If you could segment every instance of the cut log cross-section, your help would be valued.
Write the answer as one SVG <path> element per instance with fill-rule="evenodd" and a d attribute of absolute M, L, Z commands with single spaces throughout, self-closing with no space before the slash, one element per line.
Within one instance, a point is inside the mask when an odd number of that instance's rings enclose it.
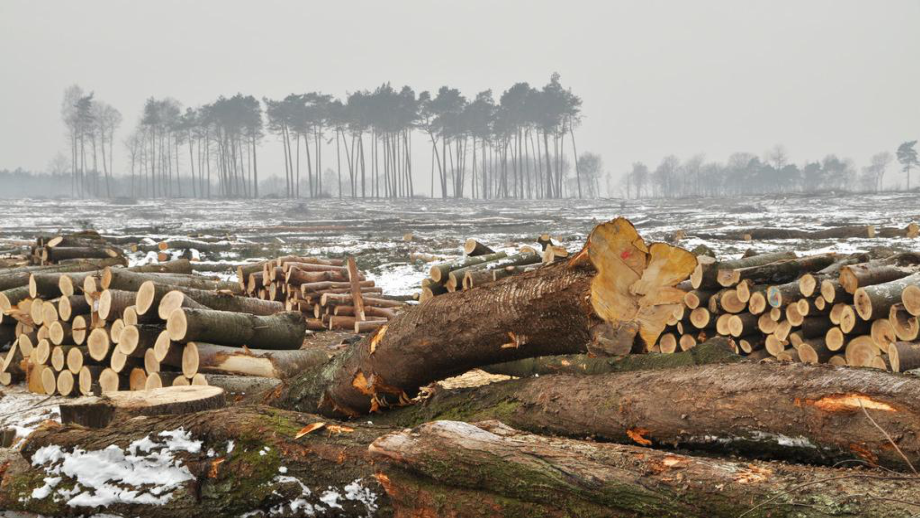
<path fill-rule="evenodd" d="M 860 317 L 866 320 L 877 318 L 886 318 L 892 306 L 902 302 L 905 289 L 910 286 L 920 287 L 920 272 L 888 282 L 857 288 L 854 295 L 854 303 L 856 311 Z"/>
<path fill-rule="evenodd" d="M 435 297 L 400 315 L 323 366 L 321 374 L 308 373 L 292 382 L 283 398 L 298 407 L 338 415 L 359 415 L 382 406 L 402 404 L 423 385 L 482 365 L 542 355 L 580 353 L 587 349 L 602 355 L 623 355 L 635 349 L 650 350 L 686 293 L 674 287 L 696 267 L 696 257 L 684 250 L 662 243 L 647 245 L 628 221 L 621 218 L 594 228 L 584 249 L 566 263 L 558 263 L 475 288 Z"/>

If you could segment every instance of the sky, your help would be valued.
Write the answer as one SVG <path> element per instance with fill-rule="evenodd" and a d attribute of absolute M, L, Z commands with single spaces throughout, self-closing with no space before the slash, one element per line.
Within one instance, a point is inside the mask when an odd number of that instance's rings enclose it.
<path fill-rule="evenodd" d="M 773 0 L 767 3 L 742 0 L 547 1 L 541 0 L 388 1 L 96 0 L 0 0 L 0 168 L 46 169 L 54 154 L 68 149 L 59 110 L 64 89 L 75 82 L 124 113 L 121 138 L 134 126 L 146 97 L 172 97 L 191 107 L 240 92 L 269 98 L 316 90 L 340 96 L 387 82 L 435 92 L 442 84 L 458 88 L 468 97 L 489 88 L 498 95 L 519 80 L 541 87 L 554 71 L 583 101 L 584 120 L 577 132 L 578 151 L 599 153 L 611 173 L 622 174 L 637 160 L 654 167 L 668 153 L 684 158 L 703 152 L 709 160 L 723 161 L 734 151 L 761 153 L 782 143 L 795 163 L 835 153 L 865 166 L 872 154 L 920 137 L 920 0 Z M 282 145 L 269 135 L 260 154 L 260 173 L 282 173 Z M 124 147 L 116 149 L 116 171 L 128 167 Z M 428 152 L 416 157 L 417 164 L 428 164 Z M 428 178 L 419 178 L 420 189 L 426 189 Z"/>

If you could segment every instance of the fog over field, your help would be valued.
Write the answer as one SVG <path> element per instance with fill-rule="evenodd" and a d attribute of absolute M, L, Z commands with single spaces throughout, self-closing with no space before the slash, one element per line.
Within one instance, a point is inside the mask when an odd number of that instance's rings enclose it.
<path fill-rule="evenodd" d="M 116 178 L 130 175 L 130 152 L 124 142 L 140 123 L 146 99 L 174 99 L 182 111 L 238 94 L 279 100 L 292 93 L 320 92 L 345 101 L 348 95 L 389 83 L 398 92 L 403 85 L 435 95 L 446 84 L 472 102 L 479 92 L 491 89 L 495 100 L 519 81 L 539 90 L 558 72 L 562 86 L 583 101 L 574 127 L 578 153 L 600 157 L 598 195 L 625 196 L 625 176 L 638 161 L 654 172 L 658 167 L 716 165 L 729 169 L 734 162 L 756 157 L 767 163 L 769 152 L 782 145 L 784 163 L 802 168 L 832 155 L 841 162 L 842 180 L 824 188 L 905 188 L 907 179 L 892 159 L 881 182 L 859 181 L 875 156 L 918 138 L 920 131 L 920 69 L 919 3 L 912 1 L 785 1 L 745 4 L 729 1 L 663 2 L 501 2 L 469 1 L 449 5 L 418 1 L 378 3 L 202 1 L 198 2 L 32 1 L 9 0 L 0 4 L 0 39 L 3 94 L 0 98 L 0 169 L 66 173 L 72 169 L 69 136 L 60 116 L 64 90 L 74 84 L 120 112 L 123 120 L 112 136 L 111 163 L 104 166 Z M 416 129 L 411 145 L 413 195 L 441 195 L 428 135 Z M 268 130 L 258 145 L 258 180 L 285 177 L 285 150 L 280 135 Z M 335 169 L 334 133 L 326 131 L 321 169 Z M 651 189 L 634 195 L 696 195 L 701 189 Z M 190 175 L 189 150 L 181 148 L 178 174 Z M 522 151 L 529 161 L 542 144 L 529 137 Z M 566 139 L 560 154 L 571 163 L 574 152 Z M 565 175 L 575 177 L 574 164 L 560 163 Z M 561 196 L 577 196 L 577 189 L 564 186 Z M 460 195 L 476 196 L 468 185 Z M 306 183 L 306 157 L 300 171 Z"/>

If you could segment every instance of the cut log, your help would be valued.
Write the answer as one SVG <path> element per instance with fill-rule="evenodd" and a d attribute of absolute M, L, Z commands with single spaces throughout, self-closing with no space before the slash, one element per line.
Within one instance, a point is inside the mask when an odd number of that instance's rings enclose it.
<path fill-rule="evenodd" d="M 715 290 L 693 290 L 686 293 L 684 297 L 684 303 L 688 309 L 695 309 L 702 306 L 708 306 L 709 299 L 718 292 Z"/>
<path fill-rule="evenodd" d="M 920 286 L 911 285 L 904 288 L 901 300 L 905 308 L 911 315 L 920 316 Z M 2 307 L 1 303 L 0 307 Z"/>
<path fill-rule="evenodd" d="M 66 322 L 70 322 L 75 316 L 88 314 L 90 311 L 90 307 L 83 295 L 72 295 L 70 296 L 62 296 L 58 301 L 58 312 L 60 319 Z"/>
<path fill-rule="evenodd" d="M 697 308 L 690 312 L 690 320 L 692 325 L 698 329 L 714 329 L 716 324 L 716 319 L 711 317 L 711 314 L 707 308 Z"/>
<path fill-rule="evenodd" d="M 418 422 L 462 407 L 453 417 L 468 420 L 495 418 L 500 414 L 503 422 L 519 428 L 572 437 L 586 437 L 631 444 L 637 434 L 650 445 L 678 445 L 683 448 L 711 448 L 723 454 L 734 451 L 756 456 L 781 457 L 829 464 L 860 458 L 899 471 L 910 470 L 904 460 L 863 411 L 864 407 L 878 425 L 899 439 L 898 446 L 915 466 L 920 460 L 920 381 L 873 370 L 829 368 L 823 365 L 738 362 L 725 365 L 710 365 L 669 370 L 587 376 L 561 375 L 535 377 L 478 387 L 474 392 L 436 395 L 425 404 L 406 411 Z M 387 422 L 387 414 L 374 417 L 375 424 Z M 769 404 L 763 404 L 763 393 L 771 394 Z M 393 412 L 392 417 L 398 424 L 401 412 Z"/>
<path fill-rule="evenodd" d="M 893 342 L 888 347 L 887 352 L 891 367 L 894 372 L 906 372 L 906 371 L 920 368 L 920 343 L 914 342 Z"/>
<path fill-rule="evenodd" d="M 847 342 L 845 353 L 847 364 L 852 367 L 869 367 L 875 358 L 881 353 L 869 335 L 862 335 L 853 338 Z"/>
<path fill-rule="evenodd" d="M 758 318 L 757 316 L 749 313 L 743 313 L 738 315 L 733 315 L 730 317 L 728 325 L 731 336 L 738 338 L 756 332 L 757 328 Z"/>
<path fill-rule="evenodd" d="M 59 246 L 52 248 L 45 248 L 42 252 L 42 258 L 47 261 L 55 263 L 70 259 L 107 259 L 118 258 L 122 256 L 121 252 L 112 247 L 88 247 L 84 246 L 66 247 Z"/>
<path fill-rule="evenodd" d="M 761 265 L 785 259 L 794 259 L 796 256 L 794 252 L 776 252 L 757 255 L 737 260 L 718 262 L 713 259 L 706 256 L 700 256 L 698 265 L 695 268 L 690 278 L 693 289 L 717 289 L 721 287 L 717 279 L 719 270 L 731 270 Z"/>
<path fill-rule="evenodd" d="M 765 292 L 755 292 L 751 294 L 748 304 L 749 311 L 753 314 L 760 315 L 764 313 L 769 306 L 767 300 Z"/>
<path fill-rule="evenodd" d="M 607 373 L 640 371 L 647 370 L 662 370 L 697 365 L 733 363 L 743 359 L 732 351 L 729 340 L 722 337 L 717 337 L 704 342 L 689 350 L 672 354 L 631 355 L 620 357 L 593 357 L 585 354 L 550 356 L 524 359 L 482 367 L 487 373 L 520 377 L 541 376 L 552 374 L 576 374 L 593 375 Z"/>
<path fill-rule="evenodd" d="M 745 310 L 747 305 L 739 299 L 738 295 L 736 290 L 727 288 L 722 290 L 718 293 L 710 298 L 708 302 L 708 308 L 711 313 L 716 314 L 724 312 L 733 313 L 739 313 Z"/>
<path fill-rule="evenodd" d="M 169 387 L 140 392 L 111 392 L 104 396 L 90 400 L 61 405 L 61 420 L 63 424 L 76 424 L 92 428 L 104 428 L 110 423 L 141 416 L 184 414 L 223 407 L 225 402 L 223 389 L 216 387 Z"/>
<path fill-rule="evenodd" d="M 362 321 L 366 320 L 364 301 L 361 292 L 361 284 L 355 258 L 349 255 L 347 262 L 350 292 L 354 309 L 354 313 L 356 321 Z"/>
<path fill-rule="evenodd" d="M 242 294 L 243 292 L 237 283 L 218 281 L 203 276 L 133 272 L 122 268 L 106 267 L 102 273 L 102 289 L 118 289 L 136 292 L 144 282 L 151 281 L 180 286 L 208 290 L 225 290 L 235 294 Z"/>
<path fill-rule="evenodd" d="M 198 364 L 197 371 L 205 373 L 231 374 L 277 378 L 282 379 L 297 375 L 310 368 L 326 362 L 330 356 L 325 350 L 315 348 L 299 350 L 277 351 L 230 347 L 199 342 L 194 342 L 197 349 Z"/>
<path fill-rule="evenodd" d="M 90 330 L 86 316 L 80 315 L 73 318 L 71 325 L 71 335 L 75 344 L 80 345 L 84 343 Z"/>
<path fill-rule="evenodd" d="M 145 370 L 141 368 L 132 368 L 129 374 L 129 389 L 133 391 L 141 391 L 146 389 L 147 376 Z"/>
<path fill-rule="evenodd" d="M 920 334 L 920 319 L 911 315 L 904 307 L 903 304 L 894 304 L 890 310 L 888 319 L 892 326 L 899 340 L 904 341 L 914 341 Z"/>
<path fill-rule="evenodd" d="M 30 275 L 28 283 L 30 297 L 35 298 L 42 298 L 51 299 L 61 296 L 61 292 L 58 284 L 61 273 L 34 273 Z"/>
<path fill-rule="evenodd" d="M 112 321 L 122 317 L 125 309 L 130 306 L 134 305 L 136 297 L 136 293 L 122 290 L 105 289 L 102 293 L 100 297 L 97 310 L 99 318 L 103 320 Z"/>
<path fill-rule="evenodd" d="M 359 415 L 379 407 L 401 404 L 430 382 L 498 361 L 545 355 L 584 352 L 585 348 L 598 354 L 621 355 L 634 349 L 649 350 L 656 344 L 670 316 L 686 293 L 674 287 L 696 267 L 696 257 L 686 251 L 658 242 L 648 247 L 629 222 L 621 218 L 594 228 L 584 249 L 567 263 L 555 263 L 504 281 L 436 297 L 402 314 L 339 355 L 322 368 L 324 383 L 307 382 L 315 372 L 294 379 L 280 396 L 299 408 L 319 409 L 334 415 Z M 475 332 L 462 331 L 468 329 L 469 322 L 476 322 Z"/>
<path fill-rule="evenodd" d="M 99 382 L 99 378 L 104 369 L 104 367 L 92 365 L 82 367 L 78 376 L 78 389 L 81 395 L 85 396 L 100 395 L 101 393 L 101 387 Z"/>
<path fill-rule="evenodd" d="M 137 308 L 138 314 L 146 314 L 151 308 L 159 305 L 161 301 L 169 292 L 176 291 L 181 292 L 199 304 L 210 309 L 247 313 L 258 315 L 268 315 L 283 311 L 284 303 L 248 297 L 235 296 L 230 293 L 197 289 L 157 283 L 152 281 L 143 283 L 137 293 Z M 168 312 L 165 316 L 161 315 L 163 319 L 168 318 Z"/>
<path fill-rule="evenodd" d="M 22 286 L 0 292 L 0 313 L 9 314 L 13 308 L 22 301 L 29 298 L 29 286 Z"/>
<path fill-rule="evenodd" d="M 821 295 L 827 303 L 832 303 L 843 300 L 846 295 L 848 295 L 845 289 L 840 284 L 838 279 L 826 279 L 821 282 L 821 287 L 820 291 Z"/>
<path fill-rule="evenodd" d="M 128 325 L 123 328 L 117 348 L 123 354 L 129 356 L 141 357 L 145 350 L 154 348 L 161 333 L 164 331 L 163 326 L 151 325 L 139 325 L 141 326 Z"/>
<path fill-rule="evenodd" d="M 73 373 L 68 370 L 62 370 L 57 376 L 56 387 L 57 393 L 63 396 L 69 396 L 73 394 L 75 382 Z"/>
<path fill-rule="evenodd" d="M 96 328 L 91 330 L 86 340 L 88 353 L 92 359 L 100 362 L 106 359 L 109 354 L 111 347 L 111 343 L 108 332 L 105 328 Z"/>
<path fill-rule="evenodd" d="M 888 282 L 857 288 L 854 295 L 854 305 L 859 316 L 865 320 L 870 320 L 874 318 L 885 318 L 894 304 L 902 303 L 902 295 L 905 288 L 909 286 L 920 286 L 920 272 Z"/>
<path fill-rule="evenodd" d="M 888 319 L 879 319 L 872 322 L 870 328 L 870 336 L 875 344 L 883 354 L 888 352 L 888 346 L 898 340 L 898 338 L 892 325 Z"/>
<path fill-rule="evenodd" d="M 802 296 L 797 281 L 792 281 L 784 284 L 768 286 L 767 291 L 767 301 L 772 308 L 784 308 L 790 304 L 798 301 Z"/>
<path fill-rule="evenodd" d="M 673 333 L 663 333 L 659 339 L 658 347 L 661 353 L 668 354 L 674 353 L 677 349 L 678 345 L 678 340 Z"/>
<path fill-rule="evenodd" d="M 261 316 L 204 309 L 179 308 L 170 314 L 167 321 L 167 330 L 172 341 L 200 341 L 235 346 L 247 346 L 264 349 L 299 349 L 304 339 L 306 328 L 302 315 L 296 312 L 284 312 L 269 316 Z"/>
<path fill-rule="evenodd" d="M 170 291 L 162 297 L 159 301 L 157 309 L 157 314 L 161 320 L 167 320 L 172 312 L 180 308 L 199 309 L 211 309 L 206 306 L 196 301 L 191 297 L 180 291 Z"/>
<path fill-rule="evenodd" d="M 496 253 L 483 255 L 474 257 L 470 257 L 460 261 L 449 263 L 442 263 L 434 265 L 430 268 L 429 273 L 430 278 L 437 283 L 444 284 L 448 279 L 448 275 L 451 271 L 507 257 L 506 252 L 498 252 Z"/>
<path fill-rule="evenodd" d="M 492 269 L 502 269 L 512 267 L 537 264 L 542 261 L 541 256 L 535 253 L 519 253 L 506 257 L 497 259 L 452 270 L 448 273 L 448 278 L 445 284 L 450 289 L 460 289 L 462 286 L 463 279 L 468 272 L 479 270 Z"/>
<path fill-rule="evenodd" d="M 394 432 L 375 440 L 369 448 L 384 475 L 385 486 L 396 507 L 406 516 L 639 516 L 722 517 L 755 516 L 788 517 L 804 514 L 799 506 L 786 503 L 808 500 L 808 513 L 814 516 L 832 516 L 842 504 L 854 502 L 853 514 L 864 516 L 909 516 L 915 509 L 906 482 L 892 495 L 881 473 L 847 486 L 839 482 L 836 470 L 760 462 L 752 463 L 687 456 L 644 448 L 530 435 L 493 421 L 470 424 L 453 421 L 434 421 L 409 430 Z M 884 501 L 863 498 L 867 492 L 891 496 Z"/>
<path fill-rule="evenodd" d="M 738 268 L 728 269 L 720 267 L 717 276 L 717 280 L 722 287 L 729 287 L 737 285 L 741 280 L 749 279 L 758 283 L 773 284 L 779 284 L 797 280 L 803 273 L 818 271 L 834 263 L 839 257 L 835 254 L 821 254 L 801 258 L 781 260 L 769 263 Z"/>
<path fill-rule="evenodd" d="M 891 265 L 882 265 L 871 263 L 847 266 L 841 269 L 840 274 L 839 281 L 841 285 L 847 293 L 854 295 L 858 288 L 887 283 L 909 276 L 917 272 L 917 268 L 907 268 Z"/>
<path fill-rule="evenodd" d="M 472 238 L 466 240 L 464 247 L 464 254 L 469 257 L 481 256 L 495 253 L 496 252 L 487 246 Z"/>

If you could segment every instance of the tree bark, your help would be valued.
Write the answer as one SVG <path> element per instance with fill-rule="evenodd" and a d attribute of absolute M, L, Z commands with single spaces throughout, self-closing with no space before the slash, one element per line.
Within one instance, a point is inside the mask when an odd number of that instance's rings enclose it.
<path fill-rule="evenodd" d="M 821 365 L 739 363 L 723 365 L 707 365 L 670 370 L 583 376 L 566 375 L 540 376 L 479 387 L 474 391 L 437 395 L 423 404 L 379 417 L 374 421 L 398 424 L 435 420 L 445 415 L 466 421 L 497 418 L 510 426 L 536 432 L 578 437 L 590 436 L 615 442 L 734 452 L 757 458 L 779 458 L 826 464 L 857 459 L 902 471 L 909 467 L 862 411 L 863 407 L 888 434 L 897 438 L 898 446 L 916 467 L 920 459 L 920 380 L 873 370 L 837 369 Z"/>
<path fill-rule="evenodd" d="M 567 263 L 559 263 L 477 288 L 436 297 L 400 315 L 320 368 L 321 372 L 311 372 L 293 381 L 281 397 L 287 407 L 353 417 L 383 406 L 403 404 L 424 385 L 484 365 L 536 356 L 579 353 L 589 350 L 608 355 L 627 354 L 635 347 L 652 348 L 685 292 L 672 287 L 687 276 L 697 263 L 691 253 L 659 242 L 648 248 L 630 223 L 621 218 L 594 228 L 583 251 Z"/>
<path fill-rule="evenodd" d="M 753 281 L 758 284 L 778 284 L 787 282 L 797 279 L 804 273 L 820 270 L 834 263 L 839 258 L 834 254 L 823 254 L 800 258 L 776 261 L 770 263 L 738 268 L 728 269 L 720 267 L 717 277 L 719 284 L 725 287 L 731 287 L 746 279 Z"/>
<path fill-rule="evenodd" d="M 198 371 L 205 373 L 233 374 L 283 379 L 299 374 L 308 369 L 326 362 L 330 356 L 325 350 L 316 348 L 297 350 L 283 350 L 277 351 L 230 347 L 199 342 L 193 342 L 197 348 L 198 360 Z"/>
<path fill-rule="evenodd" d="M 284 312 L 269 316 L 258 316 L 241 313 L 225 312 L 216 310 L 181 308 L 172 312 L 167 321 L 167 329 L 171 340 L 180 342 L 199 341 L 231 346 L 246 346 L 264 349 L 300 349 L 305 335 L 306 327 L 302 314 L 296 312 Z"/>
<path fill-rule="evenodd" d="M 594 357 L 584 354 L 549 356 L 530 358 L 481 367 L 487 373 L 522 377 L 539 376 L 553 374 L 585 374 L 589 375 L 618 372 L 628 372 L 644 370 L 657 370 L 718 363 L 731 363 L 742 360 L 742 357 L 733 352 L 728 339 L 723 337 L 715 337 L 689 350 L 671 354 L 651 354 L 631 355 L 614 358 Z"/>
<path fill-rule="evenodd" d="M 151 281 L 198 289 L 213 290 L 225 290 L 235 294 L 244 294 L 238 283 L 217 281 L 204 277 L 192 275 L 182 276 L 182 275 L 134 272 L 119 268 L 105 268 L 102 279 L 102 289 L 118 289 L 136 292 L 144 282 Z"/>
<path fill-rule="evenodd" d="M 920 287 L 920 272 L 888 282 L 857 288 L 854 295 L 854 303 L 856 311 L 863 320 L 870 320 L 876 318 L 886 318 L 892 306 L 901 303 L 904 290 L 909 286 L 915 286 Z"/>
<path fill-rule="evenodd" d="M 762 462 L 743 462 L 695 457 L 628 446 L 546 437 L 524 433 L 492 420 L 473 424 L 453 421 L 438 421 L 382 436 L 370 445 L 371 456 L 382 463 L 383 476 L 378 476 L 396 508 L 398 516 L 449 516 L 478 517 L 507 516 L 612 517 L 616 516 L 699 517 L 824 517 L 837 515 L 843 506 L 847 513 L 866 517 L 913 516 L 915 498 L 909 488 L 914 479 L 895 476 L 892 481 L 880 472 L 869 471 L 842 479 L 838 470 Z M 868 492 L 882 495 L 879 500 L 864 498 Z"/>
<path fill-rule="evenodd" d="M 791 259 L 796 259 L 795 252 L 776 252 L 772 253 L 762 254 L 731 261 L 718 262 L 711 258 L 700 258 L 699 263 L 690 276 L 691 284 L 694 289 L 714 290 L 722 287 L 718 282 L 717 278 L 719 270 L 730 270 L 766 264 L 780 260 Z"/>

